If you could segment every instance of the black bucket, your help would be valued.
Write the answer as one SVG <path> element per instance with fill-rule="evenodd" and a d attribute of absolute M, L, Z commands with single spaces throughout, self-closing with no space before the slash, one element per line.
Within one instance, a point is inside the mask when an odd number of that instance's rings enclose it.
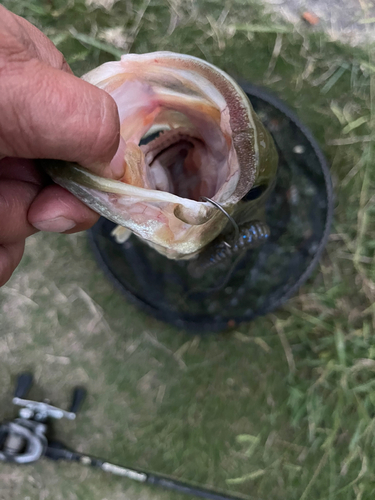
<path fill-rule="evenodd" d="M 242 84 L 243 88 L 250 99 L 255 111 L 273 137 L 279 153 L 279 166 L 275 187 L 266 205 L 266 219 L 271 231 L 270 239 L 258 249 L 248 251 L 232 269 L 233 261 L 222 264 L 204 273 L 202 279 L 193 279 L 188 270 L 188 261 L 168 260 L 133 235 L 125 244 L 118 244 L 110 234 L 115 224 L 103 218 L 89 231 L 90 242 L 99 265 L 114 284 L 118 287 L 128 300 L 152 316 L 181 328 L 197 332 L 219 331 L 270 312 L 278 307 L 294 294 L 312 273 L 316 266 L 329 237 L 333 207 L 332 185 L 328 166 L 323 154 L 311 133 L 285 104 L 262 89 L 248 84 Z M 229 277 L 224 286 L 220 286 L 228 272 Z"/>

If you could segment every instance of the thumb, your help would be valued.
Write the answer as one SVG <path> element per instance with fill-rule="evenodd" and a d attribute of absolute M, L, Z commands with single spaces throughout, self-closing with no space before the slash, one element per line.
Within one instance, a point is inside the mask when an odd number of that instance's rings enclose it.
<path fill-rule="evenodd" d="M 110 169 L 109 164 L 117 149 L 119 140 L 119 118 L 116 104 L 108 93 L 68 73 L 50 66 L 36 59 L 26 61 L 14 62 L 4 68 L 0 84 L 0 155 L 27 158 L 51 158 L 76 162 L 100 175 L 117 179 L 123 176 L 123 168 L 120 164 Z"/>

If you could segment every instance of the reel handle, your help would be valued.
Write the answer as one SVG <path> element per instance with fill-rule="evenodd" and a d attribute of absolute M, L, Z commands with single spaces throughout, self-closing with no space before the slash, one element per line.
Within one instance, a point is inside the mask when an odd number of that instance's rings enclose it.
<path fill-rule="evenodd" d="M 29 391 L 33 382 L 33 376 L 29 373 L 21 373 L 17 378 L 16 389 L 15 387 L 14 397 L 17 398 L 24 399 Z"/>
<path fill-rule="evenodd" d="M 74 389 L 73 394 L 71 405 L 69 411 L 70 412 L 76 414 L 79 410 L 87 394 L 87 392 L 85 388 L 79 386 Z"/>

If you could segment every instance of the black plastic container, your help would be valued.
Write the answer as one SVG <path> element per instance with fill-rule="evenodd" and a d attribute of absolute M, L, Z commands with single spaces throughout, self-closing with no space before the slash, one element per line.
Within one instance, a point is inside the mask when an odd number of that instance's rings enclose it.
<path fill-rule="evenodd" d="M 198 332 L 223 330 L 236 324 L 270 312 L 285 302 L 308 278 L 316 266 L 329 236 L 333 205 L 332 186 L 328 166 L 323 154 L 310 132 L 282 102 L 262 89 L 248 84 L 242 84 L 243 88 L 249 97 L 256 112 L 273 137 L 280 157 L 276 185 L 266 205 L 266 219 L 271 231 L 271 236 L 265 244 L 256 250 L 249 250 L 232 270 L 233 260 L 206 271 L 202 279 L 194 279 L 187 270 L 188 262 L 170 260 L 162 256 L 133 235 L 125 244 L 118 244 L 110 234 L 115 224 L 103 218 L 89 231 L 90 242 L 97 260 L 104 272 L 123 293 L 127 299 L 154 317 L 182 328 Z M 223 280 L 229 272 L 229 278 L 222 287 Z"/>

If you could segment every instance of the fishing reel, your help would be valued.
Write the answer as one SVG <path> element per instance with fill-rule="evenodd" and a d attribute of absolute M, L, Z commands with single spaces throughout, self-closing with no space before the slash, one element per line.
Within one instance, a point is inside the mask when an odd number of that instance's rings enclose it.
<path fill-rule="evenodd" d="M 0 462 L 6 462 L 20 465 L 33 463 L 42 458 L 46 458 L 55 461 L 61 460 L 78 463 L 82 466 L 92 467 L 117 476 L 142 483 L 147 483 L 151 485 L 210 500 L 242 500 L 238 497 L 233 497 L 176 480 L 169 477 L 150 473 L 144 471 L 115 464 L 106 460 L 71 450 L 62 443 L 51 438 L 50 433 L 51 420 L 66 418 L 73 421 L 86 395 L 86 391 L 81 387 L 76 387 L 73 392 L 72 402 L 68 412 L 49 404 L 49 401 L 39 402 L 25 399 L 33 380 L 31 374 L 23 373 L 17 378 L 17 384 L 13 399 L 13 404 L 20 406 L 19 417 L 12 421 L 0 424 Z"/>
<path fill-rule="evenodd" d="M 76 387 L 73 392 L 72 400 L 69 411 L 67 411 L 51 405 L 49 401 L 39 402 L 25 399 L 31 387 L 33 380 L 32 374 L 24 373 L 18 376 L 16 387 L 13 399 L 13 404 L 20 407 L 19 413 L 19 417 L 12 421 L 0 424 L 0 461 L 16 463 L 17 464 L 26 464 L 35 462 L 48 453 L 48 449 L 49 443 L 47 438 L 50 418 L 55 420 L 66 418 L 73 421 L 86 395 L 86 391 L 81 387 Z"/>

